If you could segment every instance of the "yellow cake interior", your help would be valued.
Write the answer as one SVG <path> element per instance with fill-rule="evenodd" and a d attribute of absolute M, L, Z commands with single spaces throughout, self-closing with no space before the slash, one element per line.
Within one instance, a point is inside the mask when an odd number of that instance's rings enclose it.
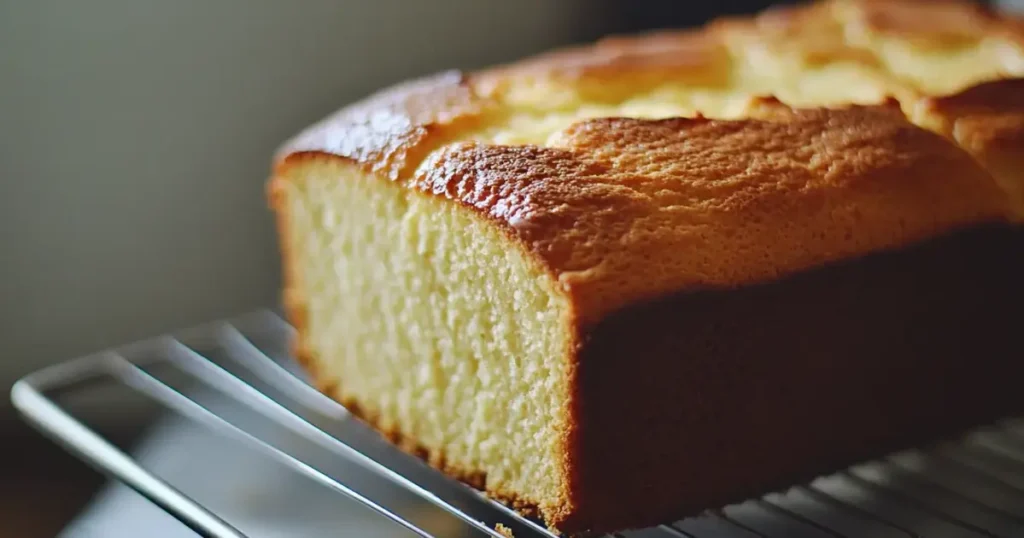
<path fill-rule="evenodd" d="M 558 431 L 564 427 L 568 335 L 567 300 L 549 276 L 493 226 L 461 207 L 409 191 L 393 183 L 379 180 L 337 160 L 323 159 L 291 167 L 281 192 L 291 252 L 295 254 L 294 292 L 305 298 L 304 346 L 310 349 L 318 369 L 338 383 L 335 395 L 348 404 L 357 402 L 361 412 L 385 431 L 401 431 L 429 453 L 432 461 L 468 478 L 484 469 L 489 490 L 524 493 L 531 501 L 558 499 L 563 486 Z"/>

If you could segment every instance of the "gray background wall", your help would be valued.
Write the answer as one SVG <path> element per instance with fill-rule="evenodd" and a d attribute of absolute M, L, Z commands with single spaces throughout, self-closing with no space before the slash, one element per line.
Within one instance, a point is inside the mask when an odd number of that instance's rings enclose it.
<path fill-rule="evenodd" d="M 277 299 L 278 265 L 274 232 L 262 190 L 274 146 L 310 121 L 387 83 L 450 67 L 469 67 L 508 59 L 566 41 L 584 31 L 579 13 L 584 0 L 428 0 L 215 0 L 20 0 L 0 0 L 0 385 L 4 392 L 15 377 L 47 363 L 164 331 L 274 303 Z"/>

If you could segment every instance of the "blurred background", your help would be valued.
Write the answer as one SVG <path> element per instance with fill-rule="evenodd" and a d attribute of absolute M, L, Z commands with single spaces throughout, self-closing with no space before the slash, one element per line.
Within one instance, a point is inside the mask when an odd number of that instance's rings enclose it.
<path fill-rule="evenodd" d="M 279 272 L 275 235 L 263 192 L 270 158 L 275 146 L 317 118 L 384 85 L 447 68 L 472 68 L 513 59 L 558 45 L 590 40 L 605 34 L 698 24 L 715 15 L 756 11 L 773 2 L 729 0 L 690 2 L 667 0 L 311 0 L 284 2 L 277 0 L 91 0 L 0 0 L 0 385 L 6 390 L 16 378 L 44 365 L 117 344 L 277 303 Z M 0 438 L 10 455 L 0 466 L 0 524 L 15 536 L 53 536 L 98 485 L 99 479 L 17 424 L 5 397 L 0 404 Z"/>

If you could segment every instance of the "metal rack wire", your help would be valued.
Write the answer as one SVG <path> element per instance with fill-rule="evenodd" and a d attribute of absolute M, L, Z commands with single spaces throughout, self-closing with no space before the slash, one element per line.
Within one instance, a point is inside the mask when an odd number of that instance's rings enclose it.
<path fill-rule="evenodd" d="M 554 536 L 540 525 L 433 470 L 385 442 L 336 403 L 311 388 L 297 375 L 285 349 L 291 329 L 275 312 L 263 311 L 71 361 L 28 375 L 12 388 L 12 402 L 29 422 L 84 461 L 128 485 L 203 536 L 230 538 L 261 536 L 258 528 L 243 528 L 201 498 L 200 493 L 177 489 L 172 477 L 160 476 L 97 432 L 62 402 L 62 396 L 86 386 L 118 386 L 153 402 L 243 450 L 256 451 L 273 464 L 312 481 L 344 501 L 364 507 L 395 535 L 432 536 L 503 536 L 494 530 L 499 522 L 519 538 Z M 619 533 L 618 538 L 692 537 L 696 538 L 821 537 L 1001 537 L 1024 536 L 1024 421 L 1009 421 L 968 434 L 961 442 L 900 453 L 786 490 L 655 528 Z M 249 414 L 246 421 L 223 413 L 225 401 Z M 348 462 L 342 471 L 334 463 Z"/>

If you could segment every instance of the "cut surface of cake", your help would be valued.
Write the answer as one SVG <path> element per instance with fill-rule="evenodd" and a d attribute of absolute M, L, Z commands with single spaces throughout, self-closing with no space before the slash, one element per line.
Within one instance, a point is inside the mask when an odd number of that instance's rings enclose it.
<path fill-rule="evenodd" d="M 613 38 L 476 73 L 445 73 L 390 88 L 335 113 L 290 141 L 277 156 L 269 191 L 283 246 L 286 312 L 297 329 L 296 354 L 322 389 L 398 444 L 445 472 L 570 534 L 647 526 L 673 520 L 1024 410 L 1024 320 L 1024 21 L 961 2 L 893 2 L 836 0 L 713 22 L 702 29 Z"/>

